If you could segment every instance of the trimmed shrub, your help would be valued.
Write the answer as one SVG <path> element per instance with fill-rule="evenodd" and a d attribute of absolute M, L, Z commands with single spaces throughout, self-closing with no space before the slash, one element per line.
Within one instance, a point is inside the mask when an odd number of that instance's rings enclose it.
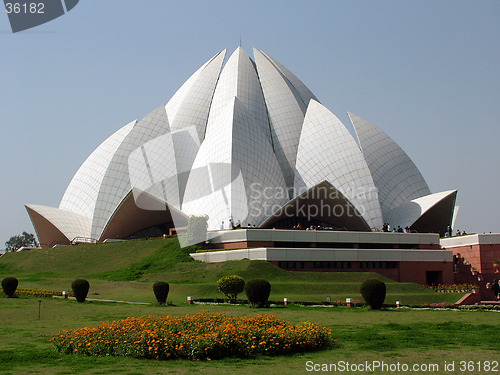
<path fill-rule="evenodd" d="M 154 283 L 153 288 L 154 293 L 157 300 L 160 305 L 165 304 L 168 296 L 169 290 L 169 285 L 167 282 L 159 281 Z"/>
<path fill-rule="evenodd" d="M 2 280 L 2 288 L 5 293 L 7 297 L 12 298 L 14 295 L 18 285 L 18 280 L 14 277 L 7 277 Z"/>
<path fill-rule="evenodd" d="M 270 294 L 271 289 L 271 285 L 268 280 L 262 279 L 254 279 L 247 282 L 245 286 L 245 291 L 248 299 L 251 305 L 255 307 L 262 307 L 266 305 Z"/>
<path fill-rule="evenodd" d="M 72 289 L 76 299 L 79 302 L 84 302 L 87 296 L 89 289 L 90 285 L 88 281 L 84 279 L 78 279 L 72 282 Z"/>
<path fill-rule="evenodd" d="M 237 295 L 243 291 L 245 287 L 245 283 L 244 279 L 236 275 L 226 276 L 219 279 L 217 283 L 218 289 L 221 292 L 231 301 L 236 301 Z"/>
<path fill-rule="evenodd" d="M 363 297 L 365 301 L 372 309 L 376 310 L 380 310 L 382 307 L 385 299 L 386 293 L 386 285 L 383 281 L 375 279 L 368 279 L 363 282 L 360 288 L 360 292 Z"/>

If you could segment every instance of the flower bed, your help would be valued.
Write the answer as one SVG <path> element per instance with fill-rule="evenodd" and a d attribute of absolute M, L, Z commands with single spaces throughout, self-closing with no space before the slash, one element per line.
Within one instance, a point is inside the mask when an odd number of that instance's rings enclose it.
<path fill-rule="evenodd" d="M 454 308 L 455 306 L 454 304 L 447 302 L 438 302 L 440 303 L 436 303 L 424 304 L 423 307 L 426 308 Z"/>
<path fill-rule="evenodd" d="M 51 297 L 54 295 L 58 295 L 58 296 L 62 295 L 62 291 L 50 290 L 33 289 L 29 288 L 17 288 L 15 294 L 16 295 L 34 296 L 39 297 Z M 68 296 L 73 296 L 73 292 L 68 292 Z M 3 289 L 0 288 L 0 293 L 3 293 Z"/>
<path fill-rule="evenodd" d="M 479 288 L 477 285 L 471 284 L 460 284 L 444 285 L 438 284 L 440 285 L 431 286 L 427 286 L 427 288 L 431 289 L 437 292 L 457 293 L 464 292 L 462 293 L 469 292 L 470 292 Z"/>
<path fill-rule="evenodd" d="M 432 303 L 420 305 L 411 305 L 405 306 L 406 308 L 417 309 L 443 309 L 464 310 L 475 310 L 500 311 L 500 305 L 456 305 L 451 303 L 445 302 L 441 302 L 439 303 Z"/>
<path fill-rule="evenodd" d="M 231 317 L 224 314 L 212 314 L 201 312 L 196 314 L 179 317 L 168 316 L 164 317 L 155 316 L 131 317 L 110 323 L 105 322 L 95 327 L 87 327 L 76 330 L 62 331 L 51 340 L 62 353 L 79 353 L 96 356 L 128 356 L 163 360 L 176 358 L 191 359 L 219 359 L 225 357 L 253 357 L 264 354 L 271 355 L 278 355 L 317 350 L 332 345 L 330 329 L 308 322 L 293 324 L 272 315 L 260 315 L 248 317 Z"/>
<path fill-rule="evenodd" d="M 465 305 L 461 306 L 458 306 L 458 309 L 461 310 L 482 310 L 499 311 L 500 313 L 500 305 Z"/>

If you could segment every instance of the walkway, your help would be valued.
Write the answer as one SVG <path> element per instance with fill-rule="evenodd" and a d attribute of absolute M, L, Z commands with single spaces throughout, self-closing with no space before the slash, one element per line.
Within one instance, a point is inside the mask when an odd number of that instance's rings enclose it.
<path fill-rule="evenodd" d="M 152 305 L 152 303 L 140 302 L 125 301 L 106 299 L 86 298 L 86 301 L 109 302 L 116 303 L 132 304 L 137 305 Z M 63 296 L 52 296 L 53 298 L 64 299 L 65 299 Z M 74 297 L 67 297 L 66 299 L 70 299 L 75 300 L 77 299 Z"/>

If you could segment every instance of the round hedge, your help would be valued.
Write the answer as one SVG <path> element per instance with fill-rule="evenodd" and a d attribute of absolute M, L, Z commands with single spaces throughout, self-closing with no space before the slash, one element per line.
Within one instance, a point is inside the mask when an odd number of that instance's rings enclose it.
<path fill-rule="evenodd" d="M 261 307 L 266 305 L 270 294 L 271 289 L 271 285 L 268 280 L 262 279 L 254 279 L 247 282 L 245 286 L 245 291 L 248 299 L 251 305 L 255 307 Z"/>
<path fill-rule="evenodd" d="M 8 296 L 6 297 L 12 298 L 14 295 L 18 285 L 18 280 L 14 277 L 7 277 L 2 280 L 1 286 L 2 285 L 3 292 Z"/>
<path fill-rule="evenodd" d="M 235 301 L 237 299 L 237 295 L 243 291 L 245 287 L 245 283 L 244 279 L 236 275 L 226 276 L 219 279 L 217 283 L 218 289 L 221 292 L 231 301 Z"/>
<path fill-rule="evenodd" d="M 363 297 L 365 301 L 372 309 L 376 310 L 380 310 L 382 307 L 385 299 L 386 293 L 386 285 L 383 281 L 375 279 L 368 279 L 363 282 L 360 289 L 360 292 Z"/>
<path fill-rule="evenodd" d="M 83 279 L 78 279 L 72 282 L 72 289 L 76 299 L 79 302 L 85 302 L 90 286 L 89 282 L 87 280 Z"/>
<path fill-rule="evenodd" d="M 168 296 L 169 290 L 169 285 L 167 282 L 159 281 L 154 283 L 153 288 L 154 293 L 157 300 L 160 305 L 165 304 Z"/>

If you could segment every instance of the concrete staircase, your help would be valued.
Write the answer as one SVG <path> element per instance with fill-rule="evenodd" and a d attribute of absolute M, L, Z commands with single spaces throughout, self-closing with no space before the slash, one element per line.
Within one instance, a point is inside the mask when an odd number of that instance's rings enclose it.
<path fill-rule="evenodd" d="M 458 304 L 469 304 L 473 303 L 486 304 L 500 304 L 500 301 L 496 301 L 492 290 L 487 288 L 485 284 L 490 283 L 495 279 L 500 279 L 500 274 L 490 273 L 482 274 L 477 272 L 473 272 L 472 267 L 464 258 L 459 258 L 457 263 L 455 264 L 454 277 L 454 284 L 472 284 L 478 286 L 478 292 L 473 294 L 477 294 L 477 296 L 466 296 L 456 303 Z"/>

